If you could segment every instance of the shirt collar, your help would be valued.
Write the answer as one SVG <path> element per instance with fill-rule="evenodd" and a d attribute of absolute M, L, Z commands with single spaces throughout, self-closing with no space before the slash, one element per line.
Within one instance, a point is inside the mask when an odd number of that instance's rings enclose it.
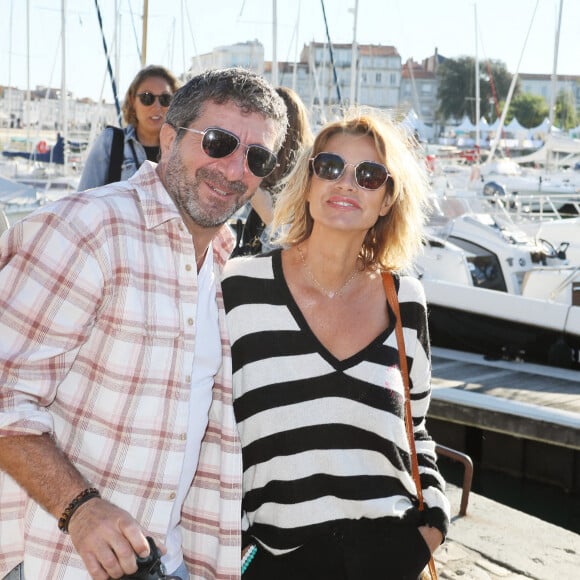
<path fill-rule="evenodd" d="M 148 229 L 152 229 L 172 219 L 183 221 L 175 204 L 162 183 L 156 170 L 157 165 L 150 161 L 145 161 L 134 175 L 128 180 L 134 187 L 143 209 L 145 222 Z M 228 225 L 224 224 L 218 231 L 213 240 L 214 258 L 221 269 L 229 257 L 235 245 L 235 238 Z"/>

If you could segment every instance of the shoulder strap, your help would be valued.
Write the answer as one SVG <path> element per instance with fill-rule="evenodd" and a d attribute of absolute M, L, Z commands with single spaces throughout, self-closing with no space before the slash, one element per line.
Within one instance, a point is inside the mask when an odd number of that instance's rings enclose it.
<path fill-rule="evenodd" d="M 388 302 L 396 318 L 395 329 L 400 362 L 399 363 L 405 389 L 405 422 L 408 440 L 411 453 L 412 473 L 416 487 L 420 510 L 424 509 L 422 489 L 420 480 L 417 455 L 413 430 L 412 415 L 410 400 L 410 390 L 408 370 L 406 353 L 398 298 L 393 277 L 391 273 L 385 272 L 382 276 L 385 290 Z"/>
<path fill-rule="evenodd" d="M 390 272 L 384 272 L 382 275 L 387 300 L 396 317 L 395 328 L 399 357 L 399 362 L 405 390 L 405 423 L 411 454 L 411 460 L 412 474 L 416 488 L 420 511 L 424 511 L 424 504 L 417 457 L 412 420 L 412 413 L 410 401 L 410 390 L 408 370 L 406 353 L 398 298 L 393 277 Z M 432 580 L 437 580 L 438 577 L 433 556 L 431 555 L 428 565 L 429 572 Z M 422 573 L 421 578 L 425 577 Z"/>
<path fill-rule="evenodd" d="M 120 181 L 122 168 L 124 145 L 124 132 L 121 128 L 112 126 L 106 126 L 113 131 L 113 137 L 111 147 L 109 166 L 107 179 L 106 183 L 111 183 Z"/>

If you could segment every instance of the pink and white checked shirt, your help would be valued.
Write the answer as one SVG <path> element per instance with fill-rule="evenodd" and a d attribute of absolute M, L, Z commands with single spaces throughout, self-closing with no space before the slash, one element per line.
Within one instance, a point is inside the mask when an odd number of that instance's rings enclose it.
<path fill-rule="evenodd" d="M 128 511 L 149 531 L 163 539 L 166 533 L 183 461 L 194 350 L 197 294 L 194 245 L 177 209 L 158 178 L 154 164 L 147 163 L 129 180 L 62 199 L 26 218 L 0 239 L 0 436 L 51 433 L 67 456 L 105 498 Z M 223 361 L 213 389 L 213 401 L 196 474 L 182 510 L 183 550 L 192 579 L 231 579 L 240 577 L 240 544 L 241 452 L 232 408 L 231 361 L 220 285 L 217 294 Z M 22 560 L 26 578 L 72 580 L 90 578 L 68 536 L 59 531 L 55 519 L 36 504 L 5 474 L 0 472 L 0 578 Z M 215 268 L 221 270 L 233 246 L 233 235 L 225 226 L 213 242 Z"/>

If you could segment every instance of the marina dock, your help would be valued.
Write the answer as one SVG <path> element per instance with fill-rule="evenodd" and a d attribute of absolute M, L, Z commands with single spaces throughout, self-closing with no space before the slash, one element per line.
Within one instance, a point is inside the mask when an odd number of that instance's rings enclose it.
<path fill-rule="evenodd" d="M 573 493 L 580 494 L 580 372 L 516 361 L 488 360 L 481 355 L 433 347 L 433 389 L 428 428 L 434 439 L 439 443 L 466 453 L 485 466 L 517 476 L 521 475 L 558 486 Z"/>
<path fill-rule="evenodd" d="M 458 487 L 449 486 L 447 492 L 451 502 L 452 519 L 447 539 L 435 554 L 437 570 L 440 579 L 489 580 L 577 580 L 580 576 L 580 535 L 574 533 L 476 494 L 470 493 L 467 515 L 458 516 L 461 491 Z"/>
<path fill-rule="evenodd" d="M 481 355 L 433 347 L 433 401 L 430 412 L 431 417 L 443 417 L 451 421 L 477 426 L 548 443 L 560 445 L 580 450 L 580 372 L 528 363 L 498 360 L 488 360 Z"/>
<path fill-rule="evenodd" d="M 513 361 L 487 360 L 481 355 L 433 347 L 433 391 L 428 423 L 429 432 L 437 442 L 468 454 L 482 466 L 556 485 L 569 492 L 580 494 L 580 372 Z M 573 580 L 580 577 L 580 535 L 472 492 L 469 496 L 466 515 L 459 516 L 462 489 L 449 484 L 447 493 L 452 505 L 452 520 L 447 540 L 435 554 L 441 579 L 462 578 L 482 580 L 508 579 Z"/>

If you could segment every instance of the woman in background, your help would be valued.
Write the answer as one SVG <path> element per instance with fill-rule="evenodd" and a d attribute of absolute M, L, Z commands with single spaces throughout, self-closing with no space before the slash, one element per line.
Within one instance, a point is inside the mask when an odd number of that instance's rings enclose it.
<path fill-rule="evenodd" d="M 269 226 L 273 217 L 273 201 L 276 195 L 282 189 L 284 179 L 289 175 L 301 151 L 312 144 L 313 138 L 308 117 L 308 112 L 299 95 L 293 90 L 287 87 L 281 86 L 275 89 L 285 102 L 287 108 L 288 122 L 288 128 L 284 142 L 278 154 L 278 165 L 274 171 L 263 180 L 260 187 L 251 199 L 251 209 L 244 223 L 239 225 L 238 242 L 232 256 L 238 255 L 257 254 L 268 249 Z"/>
<path fill-rule="evenodd" d="M 159 133 L 164 122 L 168 107 L 174 94 L 179 87 L 179 83 L 172 73 L 162 66 L 150 65 L 139 71 L 128 88 L 122 108 L 124 121 L 128 124 L 123 130 L 108 125 L 96 139 L 85 162 L 79 185 L 79 191 L 103 185 L 111 182 L 125 180 L 132 176 L 146 159 L 157 162 L 159 155 Z M 115 133 L 117 137 L 117 149 L 114 149 Z"/>
<path fill-rule="evenodd" d="M 420 249 L 428 188 L 423 165 L 399 128 L 378 112 L 354 112 L 325 126 L 298 161 L 276 203 L 273 225 L 283 247 L 264 255 L 231 259 L 225 267 L 223 290 L 232 347 L 234 406 L 241 439 L 244 465 L 243 491 L 244 577 L 249 579 L 353 580 L 416 579 L 447 532 L 450 513 L 443 480 L 436 466 L 435 444 L 428 435 L 425 422 L 430 399 L 431 362 L 424 291 L 418 279 L 401 274 Z M 419 512 L 404 418 L 404 392 L 395 333 L 395 315 L 387 304 L 381 273 L 393 273 L 398 294 L 409 369 L 413 428 L 426 510 Z"/>

